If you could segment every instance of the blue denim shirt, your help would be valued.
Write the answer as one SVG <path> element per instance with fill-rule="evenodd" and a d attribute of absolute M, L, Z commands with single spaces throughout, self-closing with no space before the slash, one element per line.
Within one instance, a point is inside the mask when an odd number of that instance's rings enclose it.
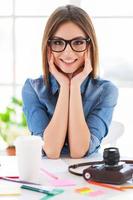
<path fill-rule="evenodd" d="M 87 155 L 97 151 L 103 138 L 107 135 L 109 127 L 111 121 L 114 108 L 117 102 L 118 94 L 118 90 L 115 85 L 113 85 L 110 81 L 99 79 L 101 78 L 93 79 L 88 76 L 82 84 L 81 87 L 81 92 L 83 108 L 85 119 L 91 134 L 90 146 L 88 150 Z M 55 78 L 50 74 L 50 86 L 51 84 L 50 91 L 46 86 L 42 76 L 37 79 L 27 79 L 24 85 L 22 90 L 23 106 L 23 110 L 25 114 L 30 132 L 34 135 L 39 135 L 42 137 L 45 129 L 48 125 L 53 115 L 58 98 L 59 92 L 59 85 Z M 63 154 L 69 154 L 69 146 L 66 139 L 64 146 L 61 152 Z"/>

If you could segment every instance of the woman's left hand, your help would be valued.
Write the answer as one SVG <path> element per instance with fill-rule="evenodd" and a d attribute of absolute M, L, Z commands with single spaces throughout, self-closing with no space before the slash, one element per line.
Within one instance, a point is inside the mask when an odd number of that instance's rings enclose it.
<path fill-rule="evenodd" d="M 71 79 L 71 85 L 76 85 L 80 87 L 80 86 L 82 83 L 91 72 L 92 71 L 92 67 L 90 57 L 90 50 L 86 52 L 85 53 L 85 63 L 82 71 L 81 71 L 77 74 Z"/>

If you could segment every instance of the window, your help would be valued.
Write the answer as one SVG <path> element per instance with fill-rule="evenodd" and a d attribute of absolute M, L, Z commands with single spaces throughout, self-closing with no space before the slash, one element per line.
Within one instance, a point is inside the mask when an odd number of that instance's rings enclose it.
<path fill-rule="evenodd" d="M 130 150 L 132 146 L 131 133 L 132 135 L 132 113 L 133 91 L 133 57 L 132 59 L 133 45 L 133 13 L 132 0 L 99 0 L 81 0 L 81 7 L 89 13 L 93 20 L 97 35 L 98 39 L 100 58 L 100 64 L 101 74 L 104 78 L 112 80 L 119 88 L 119 93 L 118 104 L 115 110 L 113 118 L 115 120 L 117 120 L 123 123 L 125 127 L 125 131 L 123 136 L 118 145 L 123 155 L 127 156 L 126 152 L 128 152 L 128 155 L 131 155 Z M 126 149 L 122 148 L 126 145 Z"/>
<path fill-rule="evenodd" d="M 10 99 L 14 95 L 21 98 L 21 89 L 27 77 L 33 78 L 38 77 L 42 72 L 41 45 L 44 28 L 48 17 L 55 8 L 62 5 L 70 4 L 75 4 L 86 10 L 91 17 L 95 27 L 98 39 L 100 59 L 101 76 L 111 80 L 116 83 L 119 88 L 120 95 L 114 118 L 125 123 L 124 124 L 129 132 L 132 127 L 132 121 L 131 112 L 133 97 L 133 61 L 132 57 L 133 47 L 133 15 L 132 0 L 91 0 L 51 0 L 47 1 L 41 0 L 0 0 L 0 72 L 0 96 L 1 102 L 0 111 L 9 103 Z"/>
<path fill-rule="evenodd" d="M 0 73 L 0 96 L 1 102 L 0 111 L 7 105 L 10 100 L 11 96 L 16 96 L 21 99 L 21 89 L 24 82 L 28 77 L 33 78 L 40 76 L 42 73 L 41 45 L 44 28 L 48 17 L 55 8 L 59 6 L 71 3 L 69 0 L 57 0 L 50 2 L 50 1 L 46 3 L 46 1 L 42 0 L 0 0 L 0 61 L 0 68 L 2 73 Z"/>

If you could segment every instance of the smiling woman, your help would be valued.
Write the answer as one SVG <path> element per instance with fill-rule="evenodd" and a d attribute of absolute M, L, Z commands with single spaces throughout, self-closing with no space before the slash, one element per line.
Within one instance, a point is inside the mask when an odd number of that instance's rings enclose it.
<path fill-rule="evenodd" d="M 95 152 L 99 149 L 102 139 L 107 135 L 114 108 L 117 102 L 118 92 L 116 86 L 109 81 L 100 79 L 98 75 L 98 52 L 97 41 L 95 31 L 89 15 L 82 9 L 73 5 L 66 5 L 58 8 L 52 13 L 47 22 L 44 32 L 42 44 L 43 75 L 37 79 L 27 79 L 22 90 L 23 103 L 23 107 L 27 120 L 28 126 L 32 134 L 41 136 L 44 141 L 43 152 L 50 158 L 58 158 L 62 154 L 69 154 L 73 158 L 80 158 Z"/>
<path fill-rule="evenodd" d="M 89 46 L 90 42 L 90 38 L 86 38 L 85 32 L 81 30 L 79 26 L 74 23 L 70 21 L 67 22 L 61 25 L 49 41 L 50 41 L 49 44 L 50 49 L 53 53 L 54 61 L 55 65 L 63 72 L 69 74 L 70 76 L 74 73 L 77 73 L 77 69 L 78 71 L 82 65 L 83 67 L 84 61 L 84 54 L 87 49 Z M 69 33 L 68 34 L 67 30 L 70 29 Z"/>

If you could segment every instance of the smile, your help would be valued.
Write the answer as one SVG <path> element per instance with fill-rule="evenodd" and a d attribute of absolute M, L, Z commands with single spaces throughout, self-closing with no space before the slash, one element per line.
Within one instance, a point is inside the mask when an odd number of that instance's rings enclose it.
<path fill-rule="evenodd" d="M 63 60 L 61 59 L 62 62 L 66 64 L 73 64 L 76 60 L 77 62 L 77 59 L 73 60 Z"/>

